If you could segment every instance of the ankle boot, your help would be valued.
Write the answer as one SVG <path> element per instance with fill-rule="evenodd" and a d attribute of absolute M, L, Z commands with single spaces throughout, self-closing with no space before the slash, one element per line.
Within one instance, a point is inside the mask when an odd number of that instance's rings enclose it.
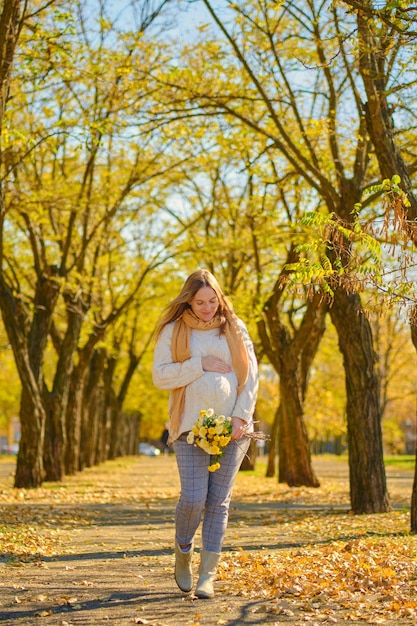
<path fill-rule="evenodd" d="M 193 585 L 192 566 L 191 568 L 194 546 L 193 542 L 188 552 L 183 552 L 177 542 L 175 540 L 175 579 L 178 586 L 182 591 L 187 593 L 191 591 Z"/>
<path fill-rule="evenodd" d="M 207 599 L 214 597 L 213 581 L 220 558 L 220 554 L 215 553 L 203 550 L 201 552 L 201 559 L 199 569 L 199 577 L 195 594 L 198 598 Z"/>

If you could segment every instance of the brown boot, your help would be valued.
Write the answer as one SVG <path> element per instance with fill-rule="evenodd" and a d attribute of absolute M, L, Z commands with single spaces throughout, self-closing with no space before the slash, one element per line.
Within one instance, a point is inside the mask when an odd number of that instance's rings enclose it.
<path fill-rule="evenodd" d="M 214 595 L 213 582 L 216 571 L 220 558 L 220 554 L 215 553 L 203 550 L 201 552 L 201 559 L 199 569 L 199 577 L 195 594 L 198 598 L 205 599 L 213 598 Z"/>
<path fill-rule="evenodd" d="M 187 593 L 191 591 L 193 585 L 192 566 L 191 568 L 194 546 L 192 542 L 190 549 L 186 552 L 183 552 L 177 542 L 175 540 L 175 579 L 178 586 L 182 591 Z"/>

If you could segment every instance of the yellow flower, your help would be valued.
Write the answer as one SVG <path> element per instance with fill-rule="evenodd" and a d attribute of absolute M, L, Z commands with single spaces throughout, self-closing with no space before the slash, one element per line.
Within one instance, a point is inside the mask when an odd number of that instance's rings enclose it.
<path fill-rule="evenodd" d="M 221 458 L 224 447 L 230 442 L 232 429 L 230 417 L 215 414 L 213 408 L 201 410 L 198 418 L 187 437 L 187 442 L 199 447 L 205 452 L 213 457 L 209 468 L 211 472 L 216 471 L 220 466 L 219 458 Z"/>

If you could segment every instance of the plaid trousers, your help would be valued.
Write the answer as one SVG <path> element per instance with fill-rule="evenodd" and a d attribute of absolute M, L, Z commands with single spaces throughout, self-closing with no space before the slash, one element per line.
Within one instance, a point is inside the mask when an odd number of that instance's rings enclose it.
<path fill-rule="evenodd" d="M 192 542 L 202 517 L 202 549 L 219 554 L 221 551 L 227 526 L 230 502 L 235 479 L 250 442 L 248 438 L 244 438 L 237 441 L 233 440 L 223 451 L 223 455 L 220 460 L 220 468 L 214 472 L 209 472 L 210 456 L 200 448 L 186 442 L 187 434 L 183 434 L 173 443 L 174 447 L 181 485 L 180 495 L 176 508 L 175 524 L 176 528 L 176 541 L 181 545 L 186 545 Z"/>

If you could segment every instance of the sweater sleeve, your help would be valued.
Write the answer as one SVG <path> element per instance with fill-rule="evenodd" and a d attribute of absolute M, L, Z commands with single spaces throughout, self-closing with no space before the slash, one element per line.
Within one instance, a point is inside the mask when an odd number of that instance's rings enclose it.
<path fill-rule="evenodd" d="M 162 390 L 170 390 L 188 385 L 195 380 L 203 375 L 202 359 L 200 356 L 192 357 L 182 362 L 174 362 L 172 356 L 171 341 L 174 324 L 168 324 L 162 331 L 157 341 L 154 353 L 152 373 L 154 385 Z"/>
<path fill-rule="evenodd" d="M 240 322 L 243 335 L 248 354 L 249 362 L 249 371 L 247 380 L 243 389 L 237 398 L 232 415 L 240 418 L 248 422 L 252 419 L 255 407 L 258 389 L 258 366 L 253 344 L 246 327 L 243 322 Z"/>

